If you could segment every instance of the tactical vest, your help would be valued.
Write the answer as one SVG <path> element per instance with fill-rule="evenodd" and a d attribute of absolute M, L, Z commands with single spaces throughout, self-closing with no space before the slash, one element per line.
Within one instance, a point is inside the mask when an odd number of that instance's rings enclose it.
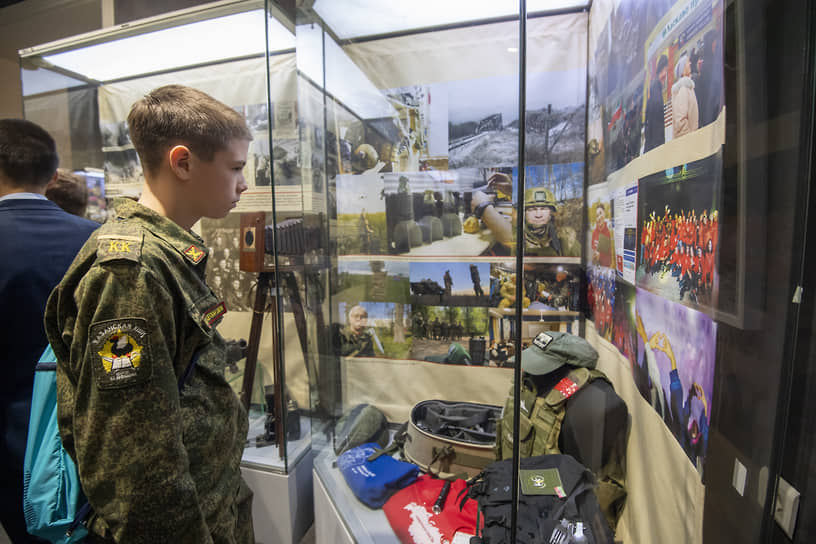
<path fill-rule="evenodd" d="M 609 380 L 602 372 L 579 367 L 574 369 L 545 395 L 539 396 L 534 383 L 529 380 L 525 380 L 521 391 L 519 433 L 518 439 L 520 456 L 525 457 L 562 453 L 559 448 L 559 438 L 563 421 L 566 413 L 566 403 L 576 392 L 595 379 Z M 614 530 L 623 508 L 626 496 L 625 483 L 625 451 L 609 451 L 609 458 L 606 464 L 595 474 L 599 484 L 595 491 L 602 510 L 610 526 Z M 512 457 L 513 449 L 513 388 L 510 389 L 501 420 L 497 426 L 497 438 L 495 448 L 496 458 L 500 460 Z"/>

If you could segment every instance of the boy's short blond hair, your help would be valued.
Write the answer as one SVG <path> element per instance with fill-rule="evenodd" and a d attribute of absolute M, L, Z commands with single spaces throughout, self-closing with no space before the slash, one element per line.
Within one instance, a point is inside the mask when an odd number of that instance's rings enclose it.
<path fill-rule="evenodd" d="M 200 90 L 180 85 L 167 85 L 155 89 L 133 104 L 127 119 L 131 140 L 141 160 L 145 173 L 154 174 L 158 171 L 165 152 L 173 145 L 185 145 L 195 154 L 206 161 L 212 160 L 216 152 L 227 148 L 231 141 L 237 139 L 253 140 L 242 114 Z"/>

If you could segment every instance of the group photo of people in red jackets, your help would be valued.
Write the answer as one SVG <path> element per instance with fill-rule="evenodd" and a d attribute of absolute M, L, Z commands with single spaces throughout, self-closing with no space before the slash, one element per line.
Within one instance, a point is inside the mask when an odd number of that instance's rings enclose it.
<path fill-rule="evenodd" d="M 687 294 L 690 302 L 697 304 L 704 295 L 709 302 L 715 286 L 715 272 L 718 237 L 718 210 L 681 210 L 676 212 L 666 205 L 661 216 L 654 209 L 643 221 L 641 231 L 641 239 L 639 260 L 641 271 L 646 275 L 663 280 L 667 277 L 675 278 L 677 284 L 678 298 L 681 302 Z"/>

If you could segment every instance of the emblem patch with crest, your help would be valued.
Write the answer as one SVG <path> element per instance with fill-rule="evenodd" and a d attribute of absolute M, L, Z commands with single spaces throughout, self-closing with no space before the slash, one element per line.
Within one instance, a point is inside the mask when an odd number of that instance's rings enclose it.
<path fill-rule="evenodd" d="M 111 389 L 125 387 L 143 382 L 150 378 L 152 367 L 150 356 L 149 334 L 146 320 L 139 318 L 126 318 L 95 323 L 91 325 L 89 333 L 90 346 L 95 357 L 93 364 L 93 372 L 99 389 Z"/>

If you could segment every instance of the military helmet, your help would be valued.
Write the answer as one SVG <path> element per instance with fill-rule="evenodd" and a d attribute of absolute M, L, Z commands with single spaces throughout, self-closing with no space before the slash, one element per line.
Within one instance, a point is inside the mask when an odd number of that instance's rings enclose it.
<path fill-rule="evenodd" d="M 376 166 L 379 159 L 378 154 L 374 147 L 369 144 L 364 143 L 356 148 L 351 158 L 351 166 L 354 173 L 361 173 Z"/>
<path fill-rule="evenodd" d="M 551 207 L 553 211 L 556 211 L 556 202 L 553 193 L 549 190 L 543 187 L 536 187 L 525 190 L 524 205 L 526 207 L 541 206 L 546 206 Z"/>

